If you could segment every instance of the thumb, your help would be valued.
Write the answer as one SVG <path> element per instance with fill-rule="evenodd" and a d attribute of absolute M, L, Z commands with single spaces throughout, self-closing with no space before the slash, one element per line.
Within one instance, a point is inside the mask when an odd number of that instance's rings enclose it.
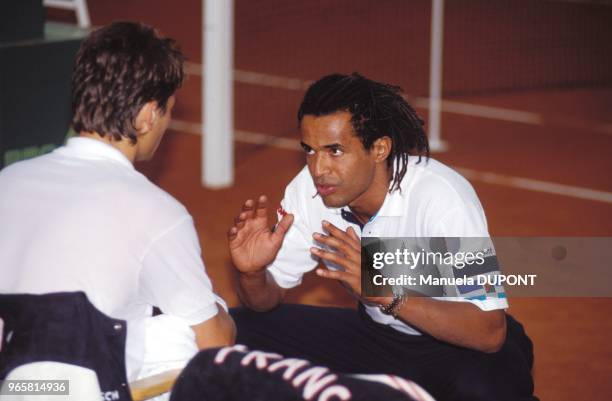
<path fill-rule="evenodd" d="M 347 229 L 347 234 L 348 232 L 349 236 L 358 241 L 360 241 L 360 240 L 359 236 L 358 236 L 353 228 L 354 227 L 349 226 Z"/>
<path fill-rule="evenodd" d="M 286 234 L 286 233 L 292 224 L 294 219 L 294 215 L 292 214 L 285 214 L 281 219 L 277 225 L 274 230 L 273 236 L 277 237 L 279 239 L 283 239 Z"/>
<path fill-rule="evenodd" d="M 349 226 L 347 230 L 348 237 L 352 239 L 354 243 L 352 244 L 351 245 L 358 250 L 362 249 L 361 248 L 361 240 L 354 229 L 353 228 Z"/>

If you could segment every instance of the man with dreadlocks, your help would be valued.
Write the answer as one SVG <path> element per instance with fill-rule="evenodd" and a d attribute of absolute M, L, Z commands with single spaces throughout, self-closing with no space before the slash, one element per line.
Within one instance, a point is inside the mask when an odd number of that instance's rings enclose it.
<path fill-rule="evenodd" d="M 323 77 L 309 88 L 298 112 L 302 146 L 306 154 L 307 165 L 287 187 L 278 215 L 280 220 L 272 231 L 268 223 L 266 197 L 246 201 L 228 234 L 231 255 L 238 272 L 238 291 L 245 307 L 232 311 L 238 330 L 237 342 L 255 348 L 277 352 L 289 357 L 305 358 L 344 373 L 388 373 L 406 377 L 420 384 L 439 400 L 533 400 L 533 383 L 530 371 L 533 359 L 532 346 L 521 325 L 505 313 L 508 303 L 504 296 L 483 299 L 414 297 L 363 297 L 361 285 L 361 258 L 360 237 L 489 237 L 484 211 L 472 186 L 455 171 L 429 157 L 429 148 L 422 121 L 403 98 L 398 87 L 376 82 L 355 73 L 349 76 L 336 74 Z M 321 260 L 325 264 L 315 270 L 319 277 L 338 281 L 360 300 L 358 310 L 298 305 L 280 305 L 287 290 L 300 284 L 304 273 L 315 269 Z"/>

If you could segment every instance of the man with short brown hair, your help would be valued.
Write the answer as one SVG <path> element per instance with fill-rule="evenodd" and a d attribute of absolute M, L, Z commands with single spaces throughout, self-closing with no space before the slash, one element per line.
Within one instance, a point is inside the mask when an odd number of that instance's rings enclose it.
<path fill-rule="evenodd" d="M 72 91 L 73 128 L 79 133 L 64 146 L 47 155 L 14 164 L 0 172 L 0 261 L 0 292 L 40 294 L 59 292 L 84 291 L 91 303 L 108 316 L 128 321 L 126 356 L 129 380 L 165 368 L 181 368 L 198 349 L 233 344 L 235 328 L 224 301 L 215 294 L 204 267 L 198 238 L 192 218 L 183 205 L 136 170 L 132 163 L 150 159 L 154 154 L 169 124 L 177 90 L 183 81 L 183 56 L 172 39 L 160 37 L 153 28 L 138 23 L 118 22 L 94 31 L 82 44 L 75 62 Z M 151 317 L 153 307 L 158 307 L 163 315 Z"/>

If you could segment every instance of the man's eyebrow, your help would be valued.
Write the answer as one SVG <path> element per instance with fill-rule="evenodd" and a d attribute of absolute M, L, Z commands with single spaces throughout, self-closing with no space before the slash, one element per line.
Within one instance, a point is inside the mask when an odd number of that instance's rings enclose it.
<path fill-rule="evenodd" d="M 312 149 L 312 147 L 302 141 L 300 141 L 300 144 L 302 148 L 307 149 Z"/>
<path fill-rule="evenodd" d="M 339 143 L 333 143 L 331 144 L 323 145 L 322 148 L 329 149 L 334 149 L 343 148 L 343 145 Z M 301 140 L 300 144 L 302 148 L 307 149 L 313 149 L 311 146 L 302 141 Z"/>

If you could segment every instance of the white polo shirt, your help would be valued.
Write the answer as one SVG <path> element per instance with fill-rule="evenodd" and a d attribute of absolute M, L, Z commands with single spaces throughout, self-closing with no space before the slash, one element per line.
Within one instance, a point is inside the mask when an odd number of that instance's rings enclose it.
<path fill-rule="evenodd" d="M 388 193 L 380 210 L 363 228 L 344 219 L 341 214 L 343 208 L 329 208 L 325 206 L 317 191 L 309 172 L 306 166 L 287 186 L 281 206 L 284 211 L 294 214 L 294 221 L 275 260 L 267 269 L 282 288 L 293 288 L 301 283 L 303 274 L 314 269 L 319 261 L 308 250 L 317 245 L 311 236 L 315 232 L 323 233 L 322 220 L 327 220 L 344 231 L 351 225 L 360 236 L 375 237 L 489 237 L 485 214 L 477 196 L 469 182 L 452 169 L 433 159 L 418 161 L 418 157 L 410 157 L 407 171 L 401 183 L 401 190 Z M 421 334 L 418 330 L 391 316 L 382 314 L 378 307 L 365 305 L 367 313 L 376 321 L 408 334 Z M 441 300 L 471 302 L 484 310 L 503 309 L 509 307 L 506 298 L 488 297 L 484 300 L 446 297 Z M 326 262 L 327 266 L 332 269 L 338 268 Z"/>
<path fill-rule="evenodd" d="M 49 154 L 11 165 L 0 172 L 0 292 L 38 294 L 67 291 L 84 291 L 92 303 L 102 312 L 114 318 L 133 320 L 151 316 L 153 305 L 190 326 L 203 322 L 218 314 L 217 301 L 225 306 L 221 298 L 214 294 L 202 260 L 198 238 L 191 216 L 181 204 L 138 172 L 123 154 L 109 145 L 94 139 L 78 137 L 70 139 L 66 145 Z"/>

